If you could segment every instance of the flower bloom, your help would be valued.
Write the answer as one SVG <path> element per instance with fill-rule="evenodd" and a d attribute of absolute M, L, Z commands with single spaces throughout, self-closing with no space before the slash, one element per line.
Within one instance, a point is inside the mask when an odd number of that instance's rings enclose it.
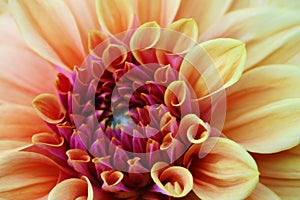
<path fill-rule="evenodd" d="M 78 1 L 20 1 L 10 0 L 1 11 L 10 13 L 1 15 L 0 22 L 1 63 L 0 88 L 1 95 L 0 134 L 1 153 L 0 162 L 0 198 L 11 199 L 169 199 L 170 197 L 188 199 L 290 199 L 299 196 L 299 141 L 300 101 L 299 97 L 300 53 L 300 22 L 296 8 L 287 8 L 274 1 L 275 6 L 255 5 L 230 1 L 221 4 L 217 1 L 120 1 L 116 0 Z"/>

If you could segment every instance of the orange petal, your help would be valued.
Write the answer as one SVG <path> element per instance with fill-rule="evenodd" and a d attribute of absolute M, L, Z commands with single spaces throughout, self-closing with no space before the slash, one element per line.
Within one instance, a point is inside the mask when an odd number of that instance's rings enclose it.
<path fill-rule="evenodd" d="M 140 23 L 143 24 L 150 21 L 155 21 L 159 23 L 162 27 L 165 27 L 170 24 L 173 20 L 180 4 L 180 0 L 167 0 L 163 1 L 159 0 L 144 0 L 142 1 L 136 0 L 136 10 Z"/>
<path fill-rule="evenodd" d="M 261 183 L 258 183 L 255 189 L 251 194 L 246 200 L 258 200 L 265 199 L 280 200 L 280 198 L 271 190 L 267 187 Z"/>
<path fill-rule="evenodd" d="M 47 157 L 39 154 L 28 152 L 16 152 L 1 156 L 0 163 L 0 198 L 20 200 L 27 199 L 33 199 L 37 198 L 42 197 L 49 193 L 52 188 L 56 185 L 62 175 L 61 173 L 64 173 L 56 163 Z"/>
<path fill-rule="evenodd" d="M 108 32 L 112 34 L 116 34 L 127 30 L 131 28 L 133 24 L 134 15 L 133 10 L 133 8 L 130 2 L 121 0 L 112 0 L 108 1 L 102 0 L 97 0 L 96 2 L 96 6 L 99 22 L 102 28 L 103 28 Z"/>
<path fill-rule="evenodd" d="M 70 9 L 72 13 L 75 18 L 81 37 L 81 41 L 82 41 L 85 52 L 87 54 L 89 53 L 88 48 L 88 36 L 89 30 L 100 30 L 100 25 L 99 25 L 96 11 L 95 6 L 95 1 L 93 0 L 80 1 L 66 0 L 66 3 Z"/>
<path fill-rule="evenodd" d="M 31 144 L 31 139 L 34 134 L 42 132 L 49 132 L 50 130 L 45 124 L 37 115 L 34 109 L 26 106 L 11 104 L 2 104 L 0 107 L 0 132 L 1 150 L 3 151 L 7 150 L 11 150 L 25 146 Z"/>
<path fill-rule="evenodd" d="M 300 179 L 300 145 L 297 145 L 297 146 L 291 149 L 277 153 L 271 154 L 253 154 L 253 156 L 257 163 L 259 171 L 260 171 L 262 177 L 280 178 L 285 179 Z"/>
<path fill-rule="evenodd" d="M 246 43 L 248 57 L 246 66 L 246 70 L 262 64 L 287 63 L 292 64 L 292 60 L 299 56 L 300 49 L 299 31 L 300 20 L 298 12 L 294 12 L 288 9 L 281 9 L 269 7 L 267 8 L 261 8 L 245 9 L 230 13 L 222 18 L 219 22 L 214 25 L 205 33 L 201 39 L 201 41 L 211 40 L 210 39 L 223 37 L 228 38 L 233 38 L 241 40 Z M 270 23 L 271 21 L 275 23 Z"/>
<path fill-rule="evenodd" d="M 280 65 L 273 65 L 269 66 L 263 66 L 249 71 L 243 75 L 239 82 L 227 91 L 227 114 L 223 132 L 228 137 L 243 145 L 249 151 L 261 153 L 272 153 L 284 150 L 292 147 L 296 145 L 300 142 L 300 135 L 298 134 L 300 115 L 300 82 L 299 78 L 300 74 L 300 68 L 296 66 Z M 285 136 L 281 135 L 284 130 Z"/>
<path fill-rule="evenodd" d="M 167 163 L 160 162 L 156 162 L 151 169 L 151 176 L 156 185 L 162 192 L 163 193 L 176 198 L 185 196 L 192 190 L 193 186 L 193 177 L 191 173 L 186 168 L 178 166 L 170 166 L 169 167 Z"/>
<path fill-rule="evenodd" d="M 202 199 L 243 199 L 249 195 L 254 189 L 258 181 L 258 173 L 256 164 L 252 157 L 248 154 L 246 150 L 231 140 L 224 138 L 209 138 L 202 145 L 196 144 L 191 147 L 184 156 L 184 165 L 188 167 L 192 174 L 194 179 L 194 185 L 193 190 L 196 194 L 196 195 Z"/>
<path fill-rule="evenodd" d="M 222 16 L 226 13 L 227 10 L 230 6 L 231 0 L 220 1 L 216 0 L 212 0 L 208 1 L 204 0 L 186 0 L 181 2 L 180 6 L 175 19 L 177 20 L 181 18 L 194 18 L 199 28 L 199 33 L 201 34 L 216 21 Z"/>
<path fill-rule="evenodd" d="M 100 174 L 101 178 L 103 181 L 102 189 L 105 191 L 110 192 L 114 192 L 127 191 L 127 189 L 122 182 L 123 178 L 124 178 L 124 174 L 122 172 L 113 170 L 108 170 L 110 171 L 105 171 Z"/>
<path fill-rule="evenodd" d="M 240 77 L 244 68 L 246 58 L 246 54 L 245 47 L 243 43 L 237 40 L 229 39 L 217 39 L 202 43 L 199 45 L 195 46 L 192 50 L 188 52 L 183 61 L 180 68 L 180 74 L 182 74 L 184 79 L 188 81 L 192 87 L 198 98 L 204 97 L 204 96 L 217 91 L 220 89 L 228 87 L 236 82 Z"/>
<path fill-rule="evenodd" d="M 10 9 L 14 17 L 27 44 L 35 51 L 44 58 L 60 66 L 66 66 L 72 69 L 75 64 L 80 65 L 84 57 L 84 52 L 78 28 L 71 12 L 67 6 L 63 1 L 19 1 L 11 0 L 9 3 Z"/>
<path fill-rule="evenodd" d="M 32 104 L 35 109 L 37 113 L 41 118 L 47 122 L 52 124 L 56 124 L 60 122 L 64 119 L 65 115 L 65 111 L 60 103 L 59 99 L 54 95 L 50 94 L 42 94 L 38 96 L 33 100 Z"/>
<path fill-rule="evenodd" d="M 276 193 L 283 199 L 297 199 L 300 195 L 300 167 L 299 169 L 300 163 L 300 145 L 293 148 L 279 153 L 269 154 L 253 154 L 253 156 L 256 161 L 258 165 L 258 168 L 261 174 L 260 181 L 270 188 Z"/>

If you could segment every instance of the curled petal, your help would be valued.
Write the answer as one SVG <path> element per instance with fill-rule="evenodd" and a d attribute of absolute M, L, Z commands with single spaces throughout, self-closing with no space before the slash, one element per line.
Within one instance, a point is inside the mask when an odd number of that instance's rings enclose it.
<path fill-rule="evenodd" d="M 150 49 L 155 47 L 155 46 L 159 40 L 161 32 L 160 27 L 156 22 L 147 22 L 139 27 L 134 33 L 130 41 L 130 48 L 135 58 L 141 63 L 153 63 L 157 62 L 156 53 L 155 55 L 155 51 L 156 50 Z"/>
<path fill-rule="evenodd" d="M 176 198 L 185 196 L 192 190 L 193 186 L 193 177 L 191 173 L 186 168 L 178 166 L 170 166 L 169 168 L 168 164 L 161 162 L 156 162 L 151 169 L 151 176 L 156 185 L 157 188 L 154 188 L 154 190 L 160 191 L 160 192 Z"/>
<path fill-rule="evenodd" d="M 109 198 L 109 196 L 100 191 L 96 188 L 92 187 L 91 183 L 87 177 L 83 176 L 81 179 L 77 178 L 74 178 L 68 179 L 60 183 L 53 188 L 48 197 L 48 200 L 56 200 L 60 199 L 69 200 L 99 200 Z"/>
<path fill-rule="evenodd" d="M 199 144 L 203 142 L 207 139 L 210 134 L 210 129 L 209 125 L 201 120 L 200 118 L 193 114 L 189 114 L 185 116 L 184 116 L 181 121 L 179 127 L 178 133 L 184 142 L 185 141 L 188 139 L 189 142 L 195 144 Z"/>
<path fill-rule="evenodd" d="M 252 157 L 241 146 L 230 140 L 225 138 L 217 138 L 214 137 L 207 139 L 205 143 L 192 145 L 185 155 L 183 162 L 185 167 L 186 165 L 193 175 L 194 181 L 193 191 L 197 194 L 196 195 L 202 199 L 244 199 L 254 190 L 258 181 L 258 175 L 259 175 L 256 164 Z M 202 154 L 206 155 L 204 158 Z"/>
<path fill-rule="evenodd" d="M 64 145 L 64 139 L 63 137 L 59 137 L 57 134 L 53 133 L 49 133 L 45 132 L 47 133 L 41 133 L 35 134 L 32 138 L 32 143 L 50 152 L 56 156 L 60 158 L 65 160 L 66 158 L 65 151 L 66 153 L 66 148 Z"/>
<path fill-rule="evenodd" d="M 66 153 L 68 157 L 68 164 L 71 166 L 78 172 L 89 177 L 89 178 L 91 177 L 90 174 L 88 164 L 91 160 L 91 159 L 87 152 L 80 149 L 71 149 L 66 152 Z"/>
<path fill-rule="evenodd" d="M 179 78 L 182 79 L 187 80 L 192 87 L 198 98 L 202 98 L 209 94 L 230 86 L 236 82 L 240 77 L 243 71 L 245 64 L 246 58 L 246 54 L 245 45 L 241 42 L 237 40 L 231 39 L 226 39 L 222 38 L 208 41 L 200 44 L 191 49 L 184 58 L 180 68 L 180 74 L 184 76 Z"/>
<path fill-rule="evenodd" d="M 33 101 L 32 104 L 35 109 L 37 112 L 37 113 L 42 119 L 51 124 L 56 124 L 62 121 L 65 117 L 65 111 L 60 103 L 59 99 L 54 95 L 50 94 L 40 94 L 42 95 L 38 95 Z"/>
<path fill-rule="evenodd" d="M 61 177 L 66 177 L 66 175 L 70 176 L 69 172 L 65 170 L 53 161 L 47 157 L 40 154 L 29 152 L 17 152 L 6 154 L 1 156 L 0 163 L 0 183 L 1 187 L 0 192 L 0 198 L 21 200 L 24 199 L 34 199 L 42 197 L 49 193 L 52 188 L 59 182 Z"/>
<path fill-rule="evenodd" d="M 124 185 L 122 182 L 123 178 L 124 178 L 124 174 L 122 172 L 113 170 L 109 170 L 111 171 L 105 171 L 100 174 L 101 177 L 103 181 L 102 189 L 105 191 L 110 192 L 115 192 L 126 191 L 128 190 Z"/>
<path fill-rule="evenodd" d="M 161 38 L 158 45 L 158 49 L 162 49 L 167 50 L 172 53 L 175 54 L 180 54 L 185 53 L 192 47 L 196 44 L 195 41 L 197 41 L 198 33 L 198 29 L 197 25 L 193 19 L 189 18 L 185 18 L 174 22 L 167 27 L 167 28 L 163 30 Z M 174 41 L 175 42 L 170 42 L 170 41 Z"/>
<path fill-rule="evenodd" d="M 96 5 L 97 13 L 100 25 L 108 32 L 112 34 L 116 34 L 127 30 L 130 29 L 133 24 L 134 15 L 133 14 L 133 9 L 131 4 L 125 1 L 119 0 L 112 0 L 108 1 L 102 0 L 97 0 Z"/>

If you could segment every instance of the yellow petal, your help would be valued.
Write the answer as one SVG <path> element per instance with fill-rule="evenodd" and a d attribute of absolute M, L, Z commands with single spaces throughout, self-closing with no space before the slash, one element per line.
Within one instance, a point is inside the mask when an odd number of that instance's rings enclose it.
<path fill-rule="evenodd" d="M 258 183 L 255 189 L 251 194 L 246 200 L 258 200 L 265 199 L 280 200 L 280 198 L 271 190 L 267 187 L 261 183 Z"/>
<path fill-rule="evenodd" d="M 210 39 L 223 37 L 228 38 L 233 38 L 241 40 L 246 43 L 248 57 L 246 67 L 248 69 L 255 67 L 261 63 L 268 64 L 280 63 L 284 62 L 292 64 L 292 60 L 299 56 L 299 28 L 300 22 L 299 13 L 288 9 L 282 9 L 269 7 L 267 8 L 261 8 L 245 9 L 230 13 L 222 18 L 219 22 L 215 24 L 205 33 L 201 39 L 201 41 L 211 40 Z M 278 58 L 279 52 L 280 56 Z"/>
<path fill-rule="evenodd" d="M 188 167 L 192 174 L 194 179 L 194 185 L 193 190 L 200 199 L 243 199 L 249 195 L 254 189 L 258 181 L 258 173 L 256 164 L 252 157 L 248 154 L 246 150 L 231 140 L 224 138 L 208 138 L 202 145 L 198 144 L 193 145 L 187 152 L 184 157 L 184 165 Z"/>
<path fill-rule="evenodd" d="M 155 49 L 151 49 L 151 48 L 155 48 L 160 38 L 161 30 L 159 25 L 155 22 L 149 22 L 140 26 L 134 33 L 130 40 L 130 49 L 137 60 L 137 61 L 141 63 L 145 63 L 150 62 L 150 63 L 154 63 L 158 60 L 156 60 Z"/>
<path fill-rule="evenodd" d="M 300 141 L 300 135 L 298 134 L 300 115 L 300 111 L 299 107 L 300 103 L 300 82 L 299 78 L 300 74 L 300 68 L 296 66 L 280 65 L 275 65 L 271 66 L 264 66 L 251 70 L 243 75 L 239 82 L 227 91 L 227 114 L 223 132 L 228 137 L 243 145 L 249 151 L 261 153 L 272 153 L 287 149 L 297 145 Z M 284 131 L 284 136 L 282 135 Z"/>
<path fill-rule="evenodd" d="M 182 139 L 182 140 L 186 141 L 184 140 L 188 139 L 189 143 L 198 144 L 203 143 L 208 137 L 210 133 L 210 129 L 209 125 L 202 121 L 197 115 L 193 114 L 188 114 L 183 117 L 180 122 L 178 133 Z"/>
<path fill-rule="evenodd" d="M 99 22 L 102 28 L 103 28 L 108 32 L 112 34 L 116 34 L 127 30 L 130 29 L 133 24 L 133 16 L 134 18 L 133 8 L 130 2 L 121 0 L 112 0 L 108 1 L 104 0 L 97 0 L 96 3 L 97 14 L 98 16 Z"/>
<path fill-rule="evenodd" d="M 60 122 L 64 119 L 66 113 L 61 104 L 59 100 L 55 95 L 49 94 L 42 94 L 38 96 L 32 101 L 33 106 L 37 112 L 37 113 L 41 118 L 47 122 L 52 124 L 56 124 Z"/>
<path fill-rule="evenodd" d="M 179 197 L 183 197 L 187 195 L 192 189 L 193 185 L 193 177 L 192 175 L 186 168 L 178 166 L 170 166 L 169 167 L 167 163 L 160 162 L 156 162 L 153 166 L 151 170 L 151 176 L 157 187 L 162 190 L 162 192 L 170 196 L 178 198 Z"/>
<path fill-rule="evenodd" d="M 56 163 L 47 157 L 39 154 L 28 152 L 18 152 L 9 154 L 2 155 L 0 161 L 0 198 L 9 199 L 21 200 L 26 199 L 33 199 L 46 196 L 59 180 L 62 175 L 61 173 L 64 173 Z"/>
<path fill-rule="evenodd" d="M 198 29 L 197 25 L 194 20 L 195 19 L 188 18 L 184 18 L 186 19 L 181 19 L 176 21 L 169 25 L 167 27 L 162 33 L 161 40 L 159 41 L 158 48 L 161 49 L 165 49 L 169 51 L 174 54 L 177 54 L 184 53 L 187 51 L 196 44 L 195 41 L 197 41 L 198 33 Z M 169 42 L 172 41 L 174 42 Z"/>
<path fill-rule="evenodd" d="M 165 1 L 157 0 L 145 0 L 141 1 L 137 0 L 135 2 L 136 6 L 136 10 L 139 20 L 140 23 L 143 24 L 150 21 L 155 21 L 161 25 L 163 27 L 165 27 L 172 22 L 175 16 L 179 6 L 180 2 L 180 0 L 163 0 Z"/>
<path fill-rule="evenodd" d="M 56 0 L 52 1 L 22 1 L 10 0 L 9 2 L 10 10 L 14 17 L 27 44 L 35 51 L 44 58 L 60 66 L 65 66 L 72 69 L 75 64 L 79 65 L 83 60 L 85 55 L 80 36 L 75 20 L 69 9 L 63 1 Z"/>
<path fill-rule="evenodd" d="M 244 68 L 246 58 L 246 54 L 245 47 L 243 43 L 237 40 L 229 39 L 217 39 L 202 43 L 196 46 L 188 52 L 183 61 L 181 65 L 180 72 L 184 77 L 179 77 L 188 81 L 192 87 L 198 98 L 204 97 L 204 96 L 217 91 L 225 87 L 225 88 L 230 86 L 236 82 L 240 77 Z"/>

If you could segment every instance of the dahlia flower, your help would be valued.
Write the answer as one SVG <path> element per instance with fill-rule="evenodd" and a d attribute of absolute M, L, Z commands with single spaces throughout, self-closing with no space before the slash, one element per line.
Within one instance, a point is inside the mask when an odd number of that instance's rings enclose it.
<path fill-rule="evenodd" d="M 90 0 L 86 1 L 58 0 L 49 1 L 37 0 L 9 0 L 0 2 L 0 46 L 1 55 L 0 93 L 0 199 L 64 199 L 68 200 L 95 199 L 239 199 L 298 199 L 300 195 L 300 133 L 300 22 L 298 1 L 265 1 L 147 0 Z"/>

